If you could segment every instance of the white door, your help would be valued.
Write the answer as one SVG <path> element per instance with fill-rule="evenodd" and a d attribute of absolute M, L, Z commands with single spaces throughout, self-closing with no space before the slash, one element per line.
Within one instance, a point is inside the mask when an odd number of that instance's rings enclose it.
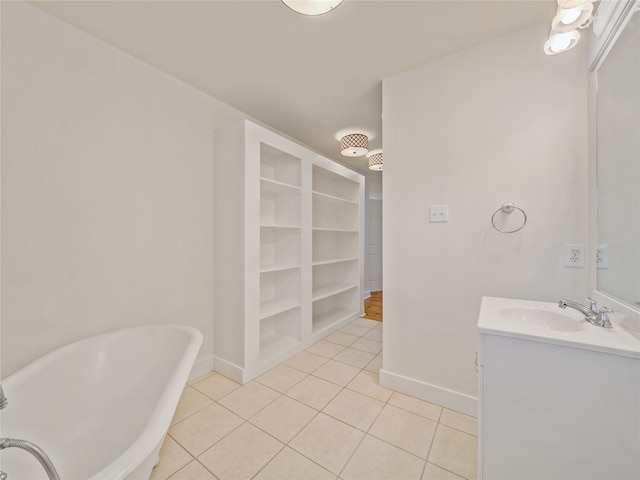
<path fill-rule="evenodd" d="M 368 201 L 368 242 L 369 284 L 369 290 L 372 292 L 383 290 L 382 277 L 382 200 L 369 198 Z"/>

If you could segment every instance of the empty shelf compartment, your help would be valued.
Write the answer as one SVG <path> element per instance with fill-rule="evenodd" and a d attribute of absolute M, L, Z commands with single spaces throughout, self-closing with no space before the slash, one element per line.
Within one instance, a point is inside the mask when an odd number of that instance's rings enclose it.
<path fill-rule="evenodd" d="M 299 307 L 276 315 L 264 318 L 260 322 L 260 351 L 259 355 L 262 360 L 278 355 L 295 346 L 300 342 L 301 336 L 301 309 Z"/>
<path fill-rule="evenodd" d="M 299 266 L 301 263 L 301 230 L 298 228 L 282 228 L 278 227 L 262 226 L 260 230 L 260 267 L 262 271 Z"/>
<path fill-rule="evenodd" d="M 269 179 L 279 182 L 299 187 L 301 186 L 301 159 L 265 143 L 260 143 L 260 176 Z"/>
<path fill-rule="evenodd" d="M 359 311 L 357 288 L 353 288 L 329 297 L 318 300 L 313 302 L 312 326 L 312 330 L 314 334 L 319 332 L 349 318 L 357 316 Z"/>

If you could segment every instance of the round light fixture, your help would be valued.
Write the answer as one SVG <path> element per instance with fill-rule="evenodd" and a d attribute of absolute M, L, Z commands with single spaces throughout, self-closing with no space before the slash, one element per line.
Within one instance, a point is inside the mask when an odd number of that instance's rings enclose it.
<path fill-rule="evenodd" d="M 544 45 L 544 50 L 547 55 L 555 55 L 566 51 L 574 47 L 580 39 L 580 34 L 576 29 L 565 33 L 560 33 L 552 32 L 549 38 Z"/>
<path fill-rule="evenodd" d="M 368 168 L 372 170 L 379 171 L 383 171 L 383 157 L 382 150 L 378 149 L 379 150 L 373 150 L 367 155 L 368 159 Z"/>
<path fill-rule="evenodd" d="M 367 135 L 357 133 L 353 133 L 344 136 L 341 138 L 340 143 L 341 154 L 350 157 L 356 157 L 364 155 L 368 152 L 368 139 Z"/>
<path fill-rule="evenodd" d="M 313 16 L 321 15 L 329 12 L 338 6 L 343 0 L 281 0 L 285 5 L 296 12 L 304 15 Z"/>
<path fill-rule="evenodd" d="M 552 30 L 561 33 L 566 33 L 581 27 L 588 22 L 591 17 L 594 8 L 592 2 L 586 2 L 572 8 L 563 8 L 559 7 L 557 13 L 552 22 Z"/>

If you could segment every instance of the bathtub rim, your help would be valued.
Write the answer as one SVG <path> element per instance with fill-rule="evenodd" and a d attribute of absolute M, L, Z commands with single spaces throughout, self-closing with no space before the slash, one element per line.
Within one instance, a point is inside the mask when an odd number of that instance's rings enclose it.
<path fill-rule="evenodd" d="M 95 342 L 143 330 L 178 330 L 188 334 L 188 341 L 174 369 L 167 378 L 165 387 L 160 396 L 163 400 L 155 405 L 149 419 L 138 436 L 126 446 L 126 450 L 101 469 L 93 473 L 89 480 L 119 480 L 125 478 L 147 460 L 158 448 L 166 436 L 179 401 L 202 344 L 203 334 L 196 328 L 181 324 L 150 324 L 122 328 L 79 339 L 45 354 L 1 381 L 6 392 L 11 392 L 13 384 L 24 383 L 35 375 L 48 364 L 76 348 L 82 343 Z"/>

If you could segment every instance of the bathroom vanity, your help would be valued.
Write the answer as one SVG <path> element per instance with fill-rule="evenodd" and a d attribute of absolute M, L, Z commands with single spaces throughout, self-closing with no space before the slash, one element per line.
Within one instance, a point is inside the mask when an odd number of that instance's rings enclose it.
<path fill-rule="evenodd" d="M 479 477 L 486 480 L 503 479 L 640 479 L 640 340 L 623 328 L 615 314 L 610 315 L 614 328 L 606 329 L 589 324 L 582 314 L 574 310 L 562 310 L 554 303 L 483 297 L 478 324 L 480 337 L 479 366 Z"/>

